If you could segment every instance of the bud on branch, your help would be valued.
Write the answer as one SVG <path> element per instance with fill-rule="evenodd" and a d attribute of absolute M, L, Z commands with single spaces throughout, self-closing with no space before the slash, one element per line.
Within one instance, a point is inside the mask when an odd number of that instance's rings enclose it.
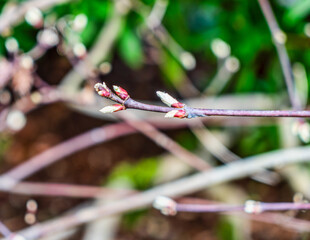
<path fill-rule="evenodd" d="M 310 118 L 310 111 L 271 110 L 242 110 L 220 109 L 210 109 L 192 108 L 187 106 L 179 101 L 168 94 L 160 91 L 155 92 L 164 104 L 165 103 L 168 107 L 159 106 L 146 104 L 133 100 L 129 95 L 126 90 L 118 86 L 113 86 L 115 94 L 107 87 L 105 83 L 97 83 L 94 87 L 98 94 L 103 97 L 110 99 L 120 104 L 118 104 L 104 108 L 100 112 L 107 113 L 114 112 L 127 109 L 127 108 L 136 109 L 155 112 L 159 112 L 166 113 L 165 117 L 170 118 L 193 118 L 197 117 L 218 116 L 227 116 L 250 117 L 299 117 Z"/>

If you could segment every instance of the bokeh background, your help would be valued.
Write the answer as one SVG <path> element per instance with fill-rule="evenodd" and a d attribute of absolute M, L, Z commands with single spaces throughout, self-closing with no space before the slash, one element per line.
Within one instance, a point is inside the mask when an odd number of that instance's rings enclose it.
<path fill-rule="evenodd" d="M 143 134 L 135 131 L 116 137 L 113 132 L 123 132 L 127 125 L 114 125 L 118 122 L 123 122 L 127 111 L 141 120 L 149 122 L 183 147 L 215 167 L 236 160 L 274 150 L 308 144 L 310 140 L 310 127 L 307 121 L 298 119 L 209 117 L 191 127 L 190 120 L 165 120 L 163 114 L 126 110 L 122 116 L 115 114 L 102 115 L 98 110 L 110 102 L 98 97 L 93 88 L 94 83 L 104 81 L 110 86 L 114 84 L 124 87 L 135 100 L 162 105 L 156 95 L 156 90 L 162 90 L 195 107 L 237 109 L 292 109 L 275 44 L 275 40 L 286 47 L 291 64 L 295 93 L 303 109 L 307 108 L 309 86 L 308 82 L 310 59 L 310 2 L 305 0 L 270 0 L 271 7 L 281 29 L 276 40 L 272 37 L 258 1 L 224 0 L 193 1 L 143 0 L 93 0 L 89 1 L 71 0 L 0 0 L 0 10 L 0 170 L 2 174 L 55 146 L 93 129 L 104 126 L 113 126 L 111 141 L 92 143 L 81 150 L 77 145 L 70 155 L 26 177 L 26 181 L 41 183 L 71 184 L 128 189 L 143 191 L 159 184 L 189 175 L 196 172 Z M 298 231 L 285 226 L 241 219 L 237 217 L 210 213 L 186 213 L 171 217 L 163 216 L 156 209 L 149 208 L 120 215 L 98 226 L 90 222 L 58 239 L 219 239 L 308 239 L 307 231 Z M 206 189 L 186 197 L 241 204 L 247 199 L 271 202 L 293 201 L 300 198 L 310 198 L 310 185 L 309 164 L 305 164 L 288 167 L 282 167 L 258 180 L 246 178 Z M 77 196 L 50 196 L 28 193 L 12 193 L 1 185 L 0 220 L 12 231 L 17 231 L 36 223 L 59 217 L 66 212 L 86 204 L 104 204 L 103 200 L 92 200 Z M 297 217 L 306 220 L 310 218 L 309 213 L 288 211 L 284 216 Z M 36 205 L 35 210 L 29 210 L 30 203 Z"/>

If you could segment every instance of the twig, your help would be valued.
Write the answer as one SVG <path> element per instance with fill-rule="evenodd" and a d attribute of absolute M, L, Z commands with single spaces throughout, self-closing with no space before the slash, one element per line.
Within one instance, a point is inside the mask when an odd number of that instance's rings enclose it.
<path fill-rule="evenodd" d="M 299 98 L 296 94 L 295 89 L 294 79 L 290 62 L 285 46 L 286 36 L 284 32 L 280 28 L 273 13 L 272 9 L 268 0 L 258 0 L 260 6 L 264 15 L 272 35 L 274 42 L 279 58 L 281 66 L 284 76 L 289 96 L 289 97 L 294 109 L 298 110 L 302 109 L 302 105 Z"/>
<path fill-rule="evenodd" d="M 14 25 L 19 23 L 22 19 L 28 10 L 33 7 L 39 8 L 43 10 L 51 7 L 58 4 L 62 4 L 71 1 L 69 0 L 47 0 L 43 1 L 39 0 L 29 0 L 25 2 L 24 2 L 19 5 L 12 7 L 0 15 L 0 33 L 1 33 L 8 28 L 13 26 Z"/>
<path fill-rule="evenodd" d="M 165 149 L 174 155 L 187 164 L 201 171 L 205 170 L 211 167 L 209 165 L 206 161 L 185 149 L 173 140 L 166 135 L 162 133 L 150 124 L 144 121 L 140 121 L 132 114 L 127 114 L 125 115 L 120 115 L 122 119 L 128 123 L 131 126 L 141 132 L 146 136 L 152 140 L 157 144 Z"/>
<path fill-rule="evenodd" d="M 303 210 L 310 209 L 310 203 L 300 203 L 284 202 L 268 203 L 251 200 L 247 200 L 244 205 L 218 204 L 220 203 L 212 204 L 198 204 L 182 203 L 178 203 L 171 199 L 163 196 L 160 196 L 155 199 L 153 203 L 153 207 L 161 211 L 165 215 L 175 215 L 179 212 L 219 212 L 217 213 L 224 212 L 230 212 L 235 211 L 244 212 L 252 214 L 258 214 L 267 211 L 272 211 L 295 210 Z"/>
<path fill-rule="evenodd" d="M 194 122 L 190 125 L 190 129 L 201 142 L 210 153 L 222 162 L 227 164 L 234 161 L 241 160 L 241 158 L 227 148 L 208 128 L 203 128 L 204 126 L 202 122 Z M 250 177 L 253 179 L 260 182 L 271 185 L 274 185 L 280 181 L 280 177 L 277 173 L 266 170 L 262 170 L 262 171 Z M 196 128 L 199 127 L 199 129 Z"/>
<path fill-rule="evenodd" d="M 17 185 L 10 189 L 5 189 L 8 192 L 17 194 L 28 195 L 51 196 L 56 196 L 76 198 L 98 198 L 110 196 L 121 196 L 131 194 L 135 192 L 133 190 L 119 189 L 106 188 L 102 187 L 82 185 L 63 184 L 57 183 L 47 183 L 25 182 L 19 182 Z M 3 189 L 0 189 L 1 192 Z"/>
<path fill-rule="evenodd" d="M 8 228 L 7 226 L 2 223 L 2 221 L 0 221 L 0 232 L 4 237 L 8 238 L 12 233 Z"/>
<path fill-rule="evenodd" d="M 135 109 L 147 111 L 167 113 L 165 117 L 188 118 L 202 117 L 211 116 L 227 116 L 258 117 L 301 117 L 310 118 L 310 111 L 302 111 L 280 110 L 242 110 L 220 109 L 208 109 L 194 108 L 188 107 L 184 104 L 179 102 L 168 94 L 158 91 L 157 94 L 162 100 L 166 104 L 172 107 L 166 107 L 146 104 L 133 100 L 123 88 L 117 87 L 116 88 L 122 91 L 126 92 L 123 99 L 114 94 L 106 85 L 105 83 L 101 84 L 99 83 L 95 85 L 96 92 L 101 96 L 110 99 L 120 104 L 109 106 L 100 110 L 104 113 L 114 112 L 127 109 Z M 164 101 L 165 95 L 169 99 L 170 103 L 165 100 Z M 172 106 L 173 103 L 176 106 Z"/>
<path fill-rule="evenodd" d="M 97 145 L 98 144 L 118 137 L 128 135 L 137 131 L 126 123 L 117 123 L 106 126 L 98 128 L 93 129 L 70 139 L 59 144 L 33 157 L 5 173 L 0 176 L 0 189 L 3 191 L 8 191 L 21 180 L 50 165 L 67 156 L 91 146 Z M 167 128 L 171 129 L 176 127 L 175 125 L 158 124 L 157 127 L 163 128 Z M 185 124 L 181 125 L 182 127 L 187 126 L 186 122 Z M 137 124 L 140 122 L 138 120 Z M 177 127 L 180 127 L 178 124 Z"/>
<path fill-rule="evenodd" d="M 193 193 L 206 188 L 206 187 L 251 175 L 264 169 L 279 166 L 283 166 L 289 164 L 301 162 L 305 162 L 310 160 L 310 147 L 300 147 L 286 150 L 281 150 L 263 154 L 247 158 L 204 172 L 200 173 L 178 180 L 155 187 L 147 191 L 126 198 L 120 199 L 108 204 L 101 206 L 86 207 L 77 211 L 74 213 L 28 228 L 20 232 L 23 235 L 29 240 L 44 236 L 49 233 L 66 229 L 94 220 L 101 217 L 117 214 L 131 210 L 140 209 L 145 207 L 151 204 L 157 196 L 164 195 L 170 197 L 175 197 L 188 194 Z"/>
<path fill-rule="evenodd" d="M 75 152 L 111 139 L 131 133 L 136 131 L 125 124 L 120 123 L 94 129 L 83 134 L 77 136 L 61 143 L 37 155 L 25 162 L 21 164 L 4 174 L 0 176 L 0 189 L 9 189 L 13 187 L 18 181 L 23 179 L 29 176 L 43 168 Z"/>

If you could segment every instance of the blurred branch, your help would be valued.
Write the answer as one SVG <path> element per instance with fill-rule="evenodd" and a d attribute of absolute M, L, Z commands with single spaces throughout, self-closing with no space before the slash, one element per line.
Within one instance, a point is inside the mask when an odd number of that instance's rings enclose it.
<path fill-rule="evenodd" d="M 278 55 L 288 91 L 289 97 L 294 109 L 298 110 L 302 109 L 302 105 L 299 98 L 296 93 L 295 88 L 294 78 L 293 76 L 292 69 L 288 55 L 285 47 L 286 37 L 285 33 L 280 29 L 269 2 L 269 0 L 258 0 L 259 4 L 261 8 L 270 30 L 272 35 L 273 39 Z"/>
<path fill-rule="evenodd" d="M 0 18 L 0 34 L 7 29 L 16 25 L 22 21 L 24 16 L 29 9 L 32 8 L 38 8 L 42 10 L 48 9 L 53 6 L 65 3 L 70 1 L 72 0 L 43 0 L 45 1 L 39 0 L 29 0 L 21 3 L 19 5 L 7 5 L 3 12 L 1 13 Z M 7 3 L 12 4 L 12 2 Z"/>
<path fill-rule="evenodd" d="M 130 128 L 125 124 L 120 123 L 94 129 L 63 142 L 33 157 L 4 174 L 0 175 L 0 189 L 10 189 L 21 180 L 29 176 L 43 168 L 49 165 L 54 163 L 60 159 L 86 148 L 103 142 L 121 136 L 134 132 L 134 129 Z"/>
<path fill-rule="evenodd" d="M 205 128 L 202 122 L 194 122 L 190 127 L 191 130 L 195 135 L 201 142 L 210 153 L 217 158 L 222 162 L 227 164 L 228 163 L 236 161 L 241 160 L 241 158 L 227 148 L 209 129 Z M 258 173 L 257 173 L 250 178 L 260 182 L 271 185 L 275 185 L 280 180 L 280 176 L 272 171 L 264 170 Z M 199 129 L 196 128 L 199 127 Z"/>
<path fill-rule="evenodd" d="M 93 45 L 87 56 L 85 60 L 80 62 L 74 67 L 78 69 L 83 67 L 84 61 L 88 61 L 90 62 L 92 66 L 96 66 L 102 61 L 107 58 L 108 54 L 110 53 L 117 38 L 120 32 L 123 23 L 123 19 L 127 12 L 121 12 L 115 5 L 112 14 L 102 28 L 97 39 Z M 77 72 L 75 70 L 71 70 L 63 79 L 60 85 L 60 89 L 71 96 L 77 92 L 84 77 L 89 77 L 87 76 L 82 76 Z"/>
<path fill-rule="evenodd" d="M 120 117 L 131 126 L 139 131 L 152 140 L 157 144 L 171 153 L 177 157 L 182 161 L 198 170 L 202 171 L 210 168 L 209 164 L 206 161 L 194 154 L 184 148 L 172 139 L 158 130 L 150 124 L 144 121 L 139 121 L 135 115 L 128 113 L 120 115 Z"/>
<path fill-rule="evenodd" d="M 4 190 L 10 193 L 26 195 L 51 196 L 63 197 L 80 198 L 98 198 L 114 196 L 119 196 L 128 195 L 134 193 L 132 190 L 107 188 L 94 186 L 78 185 L 67 184 L 55 183 L 47 183 L 25 182 L 20 182 L 11 189 L 0 189 L 0 191 Z"/>
<path fill-rule="evenodd" d="M 200 173 L 178 180 L 155 187 L 147 191 L 114 201 L 114 202 L 101 206 L 96 206 L 86 207 L 68 215 L 33 226 L 22 231 L 20 233 L 29 240 L 41 237 L 51 232 L 55 232 L 70 228 L 102 217 L 117 214 L 128 211 L 143 208 L 150 205 L 157 196 L 164 195 L 170 197 L 175 197 L 196 192 L 209 186 L 249 176 L 266 168 L 270 168 L 300 162 L 305 162 L 310 160 L 310 147 L 300 147 L 284 150 L 280 150 L 262 154 L 231 163 L 205 172 Z"/>
<path fill-rule="evenodd" d="M 159 196 L 154 200 L 153 207 L 161 211 L 162 214 L 167 215 L 175 215 L 179 212 L 219 212 L 217 213 L 224 212 L 245 212 L 251 214 L 259 214 L 266 211 L 272 211 L 295 210 L 305 210 L 310 209 L 310 203 L 279 202 L 269 203 L 251 200 L 247 200 L 244 205 L 236 205 L 219 203 L 211 204 L 200 204 L 184 203 L 180 203 L 176 202 L 170 198 L 162 196 Z"/>

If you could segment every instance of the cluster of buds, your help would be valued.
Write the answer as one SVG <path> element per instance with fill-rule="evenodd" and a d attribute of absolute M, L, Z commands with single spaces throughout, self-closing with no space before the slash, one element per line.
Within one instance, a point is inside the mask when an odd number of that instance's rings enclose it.
<path fill-rule="evenodd" d="M 163 103 L 170 107 L 177 108 L 183 108 L 181 109 L 175 110 L 170 111 L 164 116 L 168 118 L 174 118 L 172 117 L 179 118 L 183 118 L 187 117 L 187 113 L 185 109 L 182 109 L 185 107 L 185 104 L 182 103 L 177 100 L 167 93 L 159 91 L 156 92 L 156 93 Z"/>
<path fill-rule="evenodd" d="M 98 94 L 99 95 L 103 97 L 112 99 L 113 101 L 113 96 L 111 91 L 104 82 L 102 83 L 96 83 L 94 87 Z M 100 112 L 105 113 L 111 113 L 119 111 L 124 110 L 126 109 L 124 105 L 122 104 L 114 104 L 110 106 L 107 106 L 101 109 Z M 118 97 L 120 97 L 125 102 L 129 97 L 129 95 L 126 90 L 118 86 L 113 86 L 114 91 Z"/>
<path fill-rule="evenodd" d="M 109 98 L 111 95 L 111 90 L 107 87 L 105 83 L 103 81 L 102 85 L 101 83 L 94 84 L 96 85 L 94 87 L 98 94 L 99 95 L 103 97 Z"/>

